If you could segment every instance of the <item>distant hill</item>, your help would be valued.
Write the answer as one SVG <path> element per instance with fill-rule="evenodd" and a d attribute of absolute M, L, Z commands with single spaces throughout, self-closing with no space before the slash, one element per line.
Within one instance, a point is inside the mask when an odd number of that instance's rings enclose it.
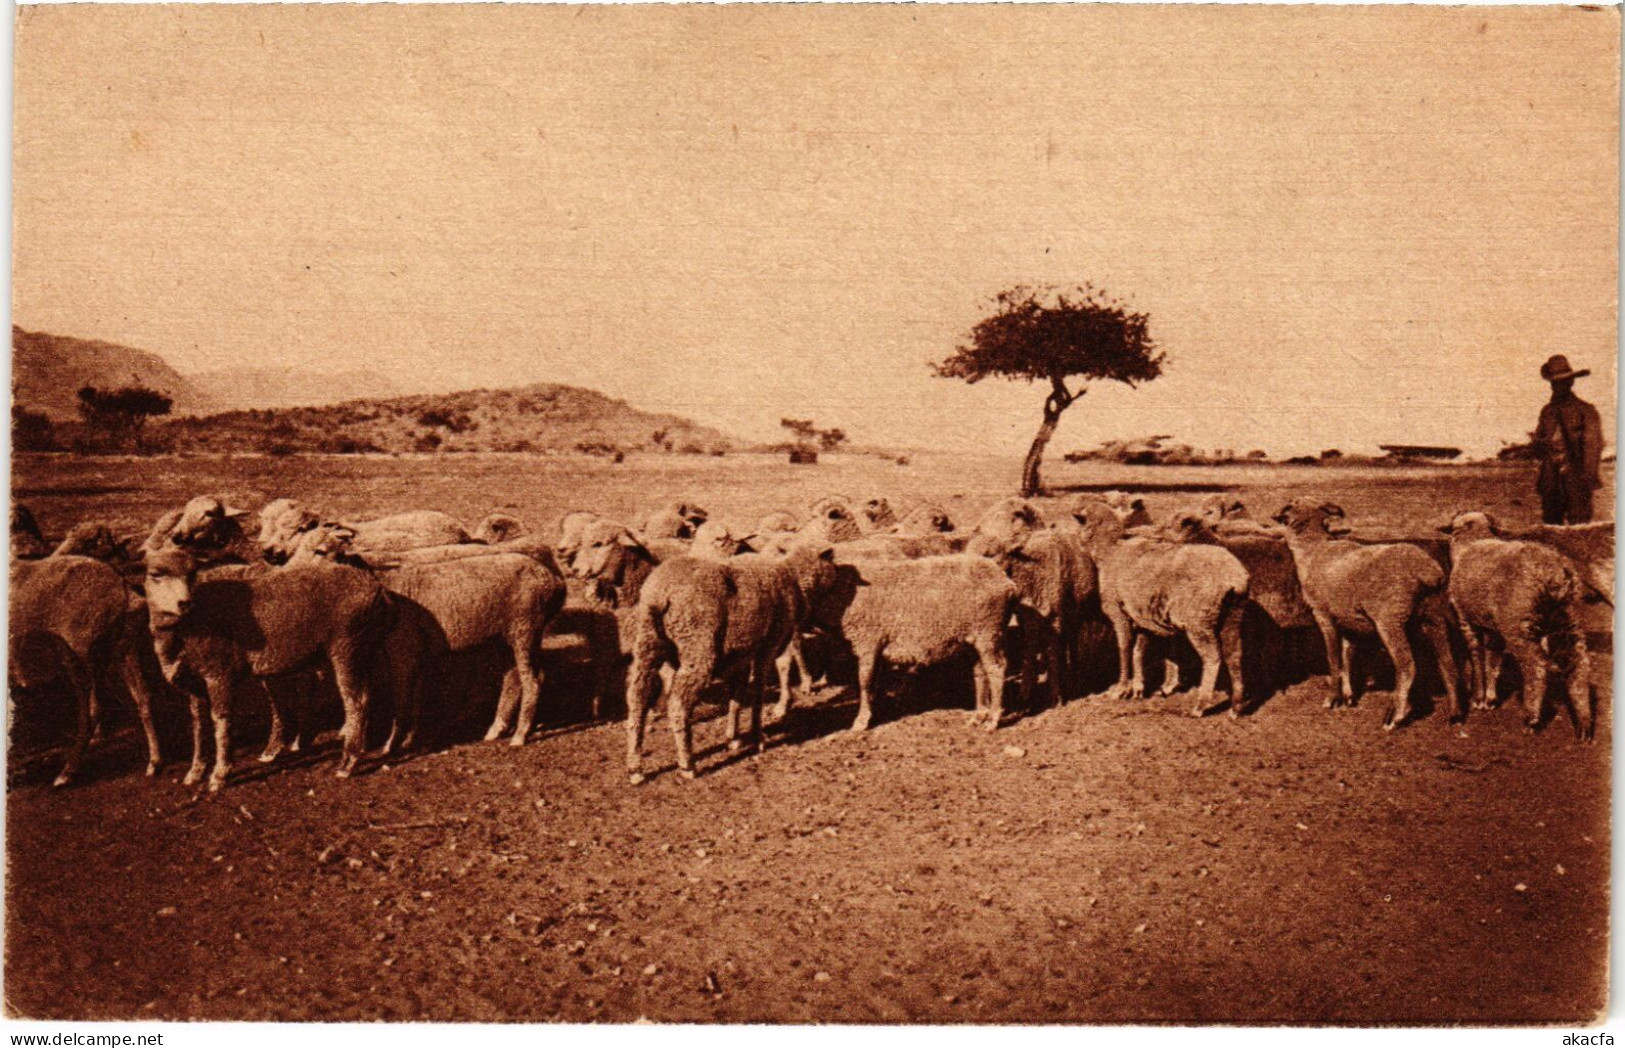
<path fill-rule="evenodd" d="M 385 375 L 367 370 L 315 372 L 288 367 L 232 369 L 193 373 L 187 377 L 195 387 L 203 392 L 216 411 L 322 405 L 362 398 L 383 398 L 399 396 L 405 392 Z"/>
<path fill-rule="evenodd" d="M 218 406 L 209 395 L 154 353 L 108 342 L 32 332 L 13 326 L 13 378 L 16 402 L 56 418 L 77 417 L 77 391 L 87 384 L 107 389 L 136 384 L 157 390 L 172 398 L 175 412 L 207 411 Z"/>
<path fill-rule="evenodd" d="M 171 419 L 162 423 L 161 436 L 178 451 L 259 451 L 272 454 L 304 452 L 523 451 L 573 450 L 608 454 L 618 450 L 655 449 L 705 454 L 744 446 L 719 430 L 673 415 L 649 413 L 595 391 L 566 385 L 538 384 L 519 388 L 351 400 L 337 405 L 231 411 L 200 417 Z"/>

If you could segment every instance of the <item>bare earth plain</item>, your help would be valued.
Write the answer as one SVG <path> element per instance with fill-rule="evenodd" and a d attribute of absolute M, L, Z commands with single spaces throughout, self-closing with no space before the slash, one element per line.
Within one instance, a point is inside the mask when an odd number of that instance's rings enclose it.
<path fill-rule="evenodd" d="M 759 757 L 727 755 L 717 718 L 699 726 L 700 778 L 682 782 L 662 723 L 651 724 L 649 784 L 626 784 L 620 723 L 590 723 L 583 679 L 561 637 L 544 688 L 544 725 L 522 750 L 477 741 L 494 706 L 495 676 L 476 664 L 444 675 L 427 706 L 437 728 L 426 753 L 337 782 L 330 731 L 309 755 L 265 768 L 254 761 L 266 727 L 246 696 L 233 783 L 216 796 L 184 787 L 185 713 L 172 698 L 158 707 L 169 765 L 149 783 L 126 706 L 113 702 L 107 740 L 92 752 L 80 785 L 51 790 L 68 723 L 49 695 L 19 696 L 11 713 L 7 803 L 6 1009 L 24 1018 L 527 1021 L 1576 1024 L 1597 1020 L 1607 1005 L 1611 646 L 1594 641 L 1599 739 L 1577 744 L 1562 713 L 1532 738 L 1510 704 L 1450 726 L 1436 711 L 1394 734 L 1382 731 L 1392 673 L 1370 658 L 1376 679 L 1358 708 L 1326 711 L 1327 680 L 1314 674 L 1263 700 L 1249 717 L 1190 719 L 1186 695 L 1123 704 L 1084 694 L 1053 710 L 1023 711 L 996 735 L 968 728 L 969 672 L 893 673 L 870 733 L 847 734 L 856 696 L 837 684 L 802 699 Z M 13 487 L 51 537 L 82 518 L 145 524 L 195 493 L 216 493 L 253 508 L 284 494 L 350 517 L 435 507 L 472 521 L 502 506 L 538 528 L 579 507 L 627 518 L 681 495 L 742 524 L 831 492 L 940 502 L 965 524 L 1015 486 L 1015 462 L 922 454 L 908 466 L 853 455 L 802 468 L 761 457 L 634 456 L 619 465 L 588 457 L 497 455 L 88 459 L 18 456 Z M 1516 525 L 1536 521 L 1528 468 L 1132 468 L 1054 463 L 1046 477 L 1061 495 L 1092 486 L 1142 490 L 1155 516 L 1212 489 L 1235 490 L 1261 516 L 1297 493 L 1334 499 L 1359 526 L 1426 534 L 1460 508 L 1483 508 Z"/>

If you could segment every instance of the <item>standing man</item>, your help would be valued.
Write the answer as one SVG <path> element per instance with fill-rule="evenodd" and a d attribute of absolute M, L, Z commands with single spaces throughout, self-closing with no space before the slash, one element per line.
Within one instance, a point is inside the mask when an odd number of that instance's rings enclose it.
<path fill-rule="evenodd" d="M 1540 369 L 1541 376 L 1552 385 L 1551 400 L 1542 408 L 1533 438 L 1540 462 L 1537 486 L 1542 505 L 1543 521 L 1548 524 L 1574 524 L 1590 522 L 1593 510 L 1593 493 L 1600 485 L 1599 473 L 1602 442 L 1600 419 L 1597 409 L 1573 394 L 1574 379 L 1590 375 L 1589 369 L 1572 370 L 1564 355 L 1552 355 Z"/>

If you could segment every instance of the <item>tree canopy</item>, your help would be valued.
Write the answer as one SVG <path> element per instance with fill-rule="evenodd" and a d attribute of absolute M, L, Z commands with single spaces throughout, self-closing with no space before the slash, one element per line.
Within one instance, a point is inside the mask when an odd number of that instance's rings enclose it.
<path fill-rule="evenodd" d="M 1040 489 L 1039 472 L 1043 454 L 1064 410 L 1085 393 L 1090 380 L 1115 380 L 1132 386 L 1159 377 L 1166 359 L 1149 332 L 1149 315 L 1130 310 L 1126 305 L 1090 284 L 1070 287 L 1018 285 L 996 294 L 991 314 L 974 326 L 969 337 L 945 360 L 932 366 L 936 375 L 960 379 L 972 384 L 989 377 L 1048 382 L 1049 388 L 1043 407 L 1043 420 L 1024 461 L 1021 486 L 1023 495 L 1035 495 Z M 1075 389 L 1067 384 L 1071 378 L 1083 378 L 1084 386 Z"/>
<path fill-rule="evenodd" d="M 1130 311 L 1123 303 L 1089 284 L 1069 288 L 1020 285 L 1001 292 L 994 298 L 995 311 L 973 327 L 969 340 L 933 369 L 938 376 L 960 378 L 972 384 L 989 377 L 1028 380 L 1063 380 L 1069 377 L 1119 381 L 1132 385 L 1159 377 L 1165 358 L 1148 331 L 1149 315 Z"/>

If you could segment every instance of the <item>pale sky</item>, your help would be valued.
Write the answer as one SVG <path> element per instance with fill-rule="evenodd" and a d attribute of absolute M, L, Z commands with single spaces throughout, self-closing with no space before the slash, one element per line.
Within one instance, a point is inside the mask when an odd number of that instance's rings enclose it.
<path fill-rule="evenodd" d="M 1485 453 L 1529 430 L 1547 391 L 1536 369 L 1554 351 L 1599 373 L 1579 386 L 1613 428 L 1618 222 L 1618 12 L 1558 8 L 710 7 L 67 7 L 22 7 L 16 37 L 14 322 L 31 329 L 118 341 L 158 352 L 183 371 L 285 363 L 321 370 L 379 367 L 409 389 L 440 390 L 551 381 L 579 384 L 754 437 L 774 437 L 781 415 L 810 416 L 866 442 L 1019 452 L 1035 429 L 1043 391 L 1020 384 L 932 379 L 926 363 L 947 355 L 1003 285 L 1091 280 L 1145 312 L 1170 361 L 1165 377 L 1138 390 L 1097 388 L 1069 412 L 1051 450 L 1159 432 L 1205 447 L 1364 451 L 1381 442 L 1446 443 Z"/>

